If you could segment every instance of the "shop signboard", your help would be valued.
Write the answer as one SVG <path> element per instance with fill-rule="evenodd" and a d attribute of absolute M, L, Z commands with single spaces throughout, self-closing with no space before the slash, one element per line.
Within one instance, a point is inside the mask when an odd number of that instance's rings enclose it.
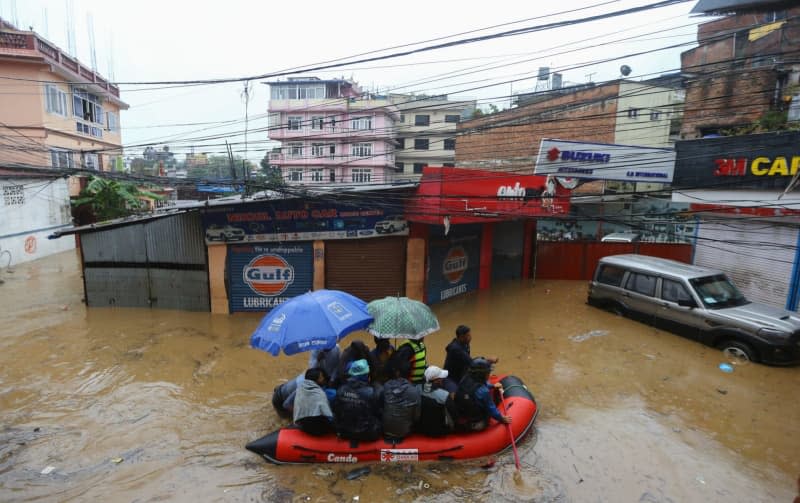
<path fill-rule="evenodd" d="M 268 311 L 293 297 L 309 291 L 313 289 L 313 246 L 309 241 L 283 244 L 243 244 L 229 245 L 227 257 L 227 272 L 229 291 L 229 307 L 231 312 L 253 311 L 258 312 Z"/>
<path fill-rule="evenodd" d="M 800 132 L 781 132 L 681 141 L 676 143 L 677 154 L 674 187 L 685 189 L 725 190 L 784 190 L 800 170 Z"/>
<path fill-rule="evenodd" d="M 430 305 L 477 289 L 479 284 L 480 260 L 480 246 L 481 236 L 479 227 L 472 225 L 467 225 L 452 229 L 448 236 L 432 237 L 429 243 L 429 259 L 428 288 L 427 300 Z"/>
<path fill-rule="evenodd" d="M 378 205 L 368 207 L 299 199 L 253 204 L 207 208 L 203 217 L 206 244 L 232 243 L 285 242 L 308 241 L 322 239 L 343 239 L 366 238 L 384 235 L 408 235 L 408 225 L 402 209 L 382 207 Z"/>
<path fill-rule="evenodd" d="M 612 144 L 592 143 L 555 139 L 542 139 L 533 174 L 537 175 L 554 176 L 563 184 L 570 184 L 575 179 L 610 180 L 630 182 L 666 183 L 672 182 L 675 163 L 675 151 L 671 149 Z"/>

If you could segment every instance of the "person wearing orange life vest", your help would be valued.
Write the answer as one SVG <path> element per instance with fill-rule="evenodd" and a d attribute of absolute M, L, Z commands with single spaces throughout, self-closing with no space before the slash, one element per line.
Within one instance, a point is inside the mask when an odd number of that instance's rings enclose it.
<path fill-rule="evenodd" d="M 407 378 L 412 384 L 424 384 L 425 380 L 424 373 L 427 367 L 427 353 L 423 338 L 416 340 L 408 339 L 401 343 L 390 359 L 390 365 L 400 370 L 400 375 Z"/>

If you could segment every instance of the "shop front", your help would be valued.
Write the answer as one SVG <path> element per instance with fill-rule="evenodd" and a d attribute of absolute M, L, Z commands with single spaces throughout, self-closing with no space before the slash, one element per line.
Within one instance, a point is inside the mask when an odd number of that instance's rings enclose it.
<path fill-rule="evenodd" d="M 370 198 L 352 199 L 293 199 L 222 205 L 205 209 L 203 217 L 203 227 L 209 260 L 209 276 L 212 312 L 223 313 L 249 311 L 265 312 L 293 297 L 311 290 L 323 288 L 344 290 L 367 301 L 387 295 L 403 295 L 405 291 L 406 246 L 409 227 L 402 215 L 402 205 L 375 203 L 374 193 Z"/>
<path fill-rule="evenodd" d="M 800 133 L 785 132 L 694 140 L 678 142 L 673 200 L 688 203 L 697 220 L 694 259 L 694 264 L 725 270 L 749 299 L 796 311 L 800 300 L 800 198 L 793 188 L 800 173 Z"/>
<path fill-rule="evenodd" d="M 535 240 L 535 219 L 541 217 L 561 217 L 569 212 L 569 190 L 552 177 L 462 168 L 425 167 L 416 196 L 407 206 L 406 217 L 411 223 L 411 240 L 422 241 L 424 253 L 424 297 L 427 303 L 435 303 L 479 289 L 488 288 L 493 281 L 530 278 Z"/>

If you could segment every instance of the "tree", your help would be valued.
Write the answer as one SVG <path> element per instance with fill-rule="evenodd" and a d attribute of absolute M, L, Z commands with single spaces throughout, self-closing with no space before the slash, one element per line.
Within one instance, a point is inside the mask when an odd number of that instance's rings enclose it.
<path fill-rule="evenodd" d="M 121 182 L 107 178 L 91 177 L 89 182 L 76 199 L 71 202 L 76 208 L 87 204 L 91 209 L 97 221 L 104 221 L 127 216 L 143 209 L 145 205 L 142 199 L 146 198 L 150 199 L 161 200 L 162 196 L 138 188 L 133 182 Z"/>

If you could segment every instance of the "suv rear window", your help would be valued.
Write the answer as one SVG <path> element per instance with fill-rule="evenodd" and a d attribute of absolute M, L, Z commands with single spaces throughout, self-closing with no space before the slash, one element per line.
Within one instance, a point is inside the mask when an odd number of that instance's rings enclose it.
<path fill-rule="evenodd" d="M 625 270 L 619 267 L 610 265 L 603 265 L 600 269 L 596 280 L 600 283 L 616 286 L 620 286 L 625 272 Z"/>

